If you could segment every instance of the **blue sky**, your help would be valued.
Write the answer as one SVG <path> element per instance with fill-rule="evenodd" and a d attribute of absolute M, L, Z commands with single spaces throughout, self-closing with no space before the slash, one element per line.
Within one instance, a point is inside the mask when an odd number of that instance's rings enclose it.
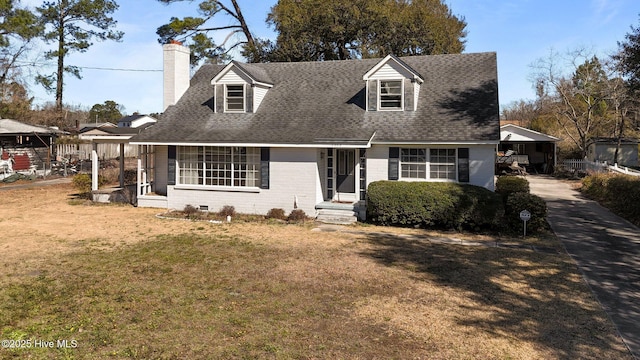
<path fill-rule="evenodd" d="M 579 47 L 587 48 L 604 57 L 616 51 L 618 41 L 623 41 L 626 34 L 639 25 L 640 0 L 446 0 L 454 14 L 464 17 L 467 23 L 466 52 L 496 52 L 498 61 L 499 94 L 501 107 L 519 99 L 529 100 L 535 98 L 530 79 L 530 65 L 538 59 L 547 56 L 551 50 L 562 52 Z M 110 99 L 124 106 L 127 114 L 135 112 L 148 113 L 162 112 L 162 51 L 155 32 L 157 27 L 167 22 L 173 16 L 195 15 L 194 9 L 198 1 L 164 5 L 155 0 L 119 0 L 120 8 L 114 16 L 118 21 L 118 29 L 125 32 L 122 42 L 97 42 L 87 53 L 70 55 L 67 64 L 84 67 L 82 81 L 67 76 L 65 83 L 64 103 L 87 108 Z M 257 37 L 275 38 L 275 34 L 263 21 L 276 0 L 238 0 L 250 27 Z M 54 100 L 54 95 L 46 93 L 38 85 L 31 85 L 29 89 L 38 104 Z M 40 72 L 54 72 L 54 62 L 39 66 Z M 35 6 L 43 2 L 37 0 L 22 0 L 23 5 Z M 231 23 L 231 18 L 219 17 L 219 25 Z M 43 52 L 45 45 L 36 45 L 36 52 Z M 122 69 L 149 70 L 145 71 L 123 71 Z M 104 68 L 121 70 L 100 70 L 91 68 Z"/>

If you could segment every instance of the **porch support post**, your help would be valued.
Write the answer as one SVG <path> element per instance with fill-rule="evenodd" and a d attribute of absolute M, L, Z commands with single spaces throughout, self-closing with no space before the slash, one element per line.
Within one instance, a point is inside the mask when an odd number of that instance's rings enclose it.
<path fill-rule="evenodd" d="M 124 169 L 125 163 L 124 159 L 125 155 L 125 145 L 124 143 L 120 143 L 119 150 L 119 168 L 120 166 L 119 180 L 120 184 L 119 184 L 121 188 L 124 188 Z"/>
<path fill-rule="evenodd" d="M 141 196 L 146 194 L 144 192 L 142 189 L 142 178 L 141 180 L 142 172 L 142 162 L 141 155 L 137 158 L 137 174 L 136 179 L 137 187 L 137 196 Z M 138 154 L 141 154 L 140 149 Z M 139 149 L 142 147 L 140 146 L 139 145 Z"/>
<path fill-rule="evenodd" d="M 97 150 L 98 145 L 96 142 L 92 142 L 91 161 L 92 159 L 92 191 L 98 190 L 98 178 L 99 162 Z"/>

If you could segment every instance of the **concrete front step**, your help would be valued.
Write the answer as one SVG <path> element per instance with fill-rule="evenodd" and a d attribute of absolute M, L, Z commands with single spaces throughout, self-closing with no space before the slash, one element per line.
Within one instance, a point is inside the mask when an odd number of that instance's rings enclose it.
<path fill-rule="evenodd" d="M 351 210 L 325 209 L 318 210 L 316 220 L 324 223 L 333 224 L 351 224 L 357 222 L 357 212 Z"/>
<path fill-rule="evenodd" d="M 357 217 L 358 215 L 357 211 L 352 210 L 348 210 L 328 209 L 318 209 L 317 212 L 318 215 L 337 216 Z"/>
<path fill-rule="evenodd" d="M 320 222 L 329 224 L 348 225 L 357 222 L 357 217 L 353 216 L 350 217 L 346 216 L 334 216 L 322 215 L 318 215 L 316 219 L 316 220 Z"/>
<path fill-rule="evenodd" d="M 316 205 L 317 215 L 316 220 L 324 223 L 345 225 L 346 224 L 351 224 L 357 222 L 360 209 L 358 203 L 342 203 L 328 202 L 328 201 Z"/>

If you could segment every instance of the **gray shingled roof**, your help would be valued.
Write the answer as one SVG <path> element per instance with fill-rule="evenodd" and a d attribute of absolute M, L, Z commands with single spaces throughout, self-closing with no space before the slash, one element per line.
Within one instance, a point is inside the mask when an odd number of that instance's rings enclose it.
<path fill-rule="evenodd" d="M 420 89 L 417 111 L 365 111 L 365 83 L 361 77 L 382 59 L 374 59 L 319 62 L 240 64 L 246 71 L 258 73 L 255 77 L 273 84 L 256 113 L 213 113 L 212 106 L 214 92 L 210 80 L 225 67 L 220 65 L 206 65 L 200 68 L 191 80 L 191 86 L 176 105 L 169 107 L 156 124 L 131 140 L 136 142 L 314 144 L 331 141 L 368 141 L 375 132 L 374 142 L 435 142 L 500 141 L 496 53 L 464 54 L 404 57 L 402 61 L 420 74 L 425 80 Z"/>

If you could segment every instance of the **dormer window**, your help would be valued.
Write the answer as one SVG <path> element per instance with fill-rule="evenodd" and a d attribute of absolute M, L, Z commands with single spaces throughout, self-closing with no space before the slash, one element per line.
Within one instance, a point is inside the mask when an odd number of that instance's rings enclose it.
<path fill-rule="evenodd" d="M 379 110 L 403 110 L 403 81 L 399 80 L 379 80 Z"/>
<path fill-rule="evenodd" d="M 245 112 L 245 92 L 244 85 L 226 85 L 225 94 L 225 111 L 230 112 Z"/>
<path fill-rule="evenodd" d="M 400 59 L 392 55 L 388 55 L 380 61 L 368 71 L 364 74 L 362 79 L 366 82 L 366 102 L 365 107 L 367 111 L 416 111 L 420 86 L 424 81 L 422 76 Z"/>

